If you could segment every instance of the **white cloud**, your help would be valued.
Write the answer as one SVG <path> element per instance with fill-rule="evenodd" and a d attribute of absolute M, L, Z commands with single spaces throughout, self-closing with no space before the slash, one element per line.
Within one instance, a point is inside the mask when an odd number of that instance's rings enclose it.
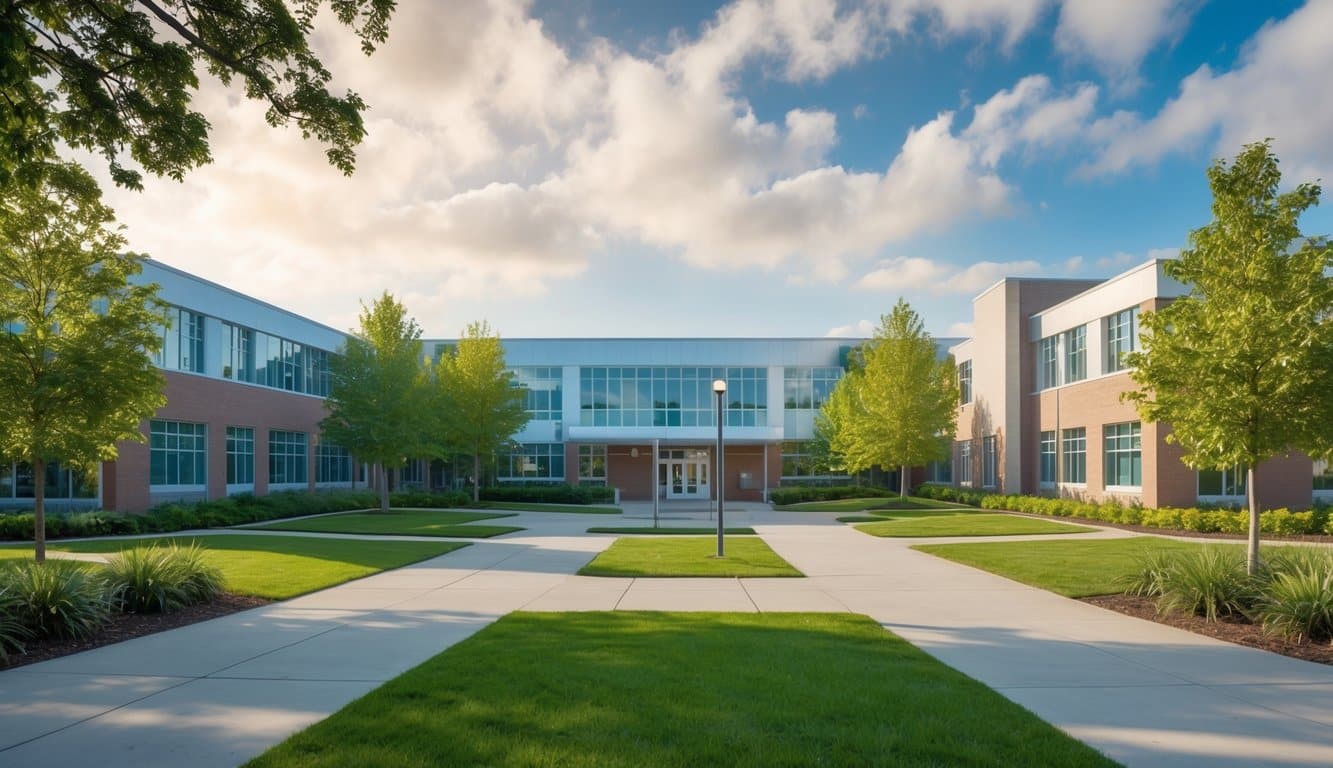
<path fill-rule="evenodd" d="M 969 321 L 961 321 L 951 324 L 946 333 L 946 336 L 969 338 L 973 336 L 975 331 L 973 323 Z"/>
<path fill-rule="evenodd" d="M 828 338 L 867 338 L 872 336 L 877 326 L 869 320 L 863 319 L 854 323 L 835 327 L 830 329 L 824 336 Z"/>
<path fill-rule="evenodd" d="M 1055 33 L 1056 48 L 1071 58 L 1091 60 L 1113 83 L 1117 92 L 1128 93 L 1139 85 L 1138 69 L 1144 57 L 1162 42 L 1173 41 L 1183 32 L 1199 2 L 1195 0 L 1138 0 L 1120 1 L 1094 0 L 1063 0 Z"/>
<path fill-rule="evenodd" d="M 1153 164 L 1170 153 L 1192 150 L 1211 142 L 1207 149 L 1221 157 L 1233 157 L 1245 143 L 1275 136 L 1274 150 L 1283 160 L 1285 177 L 1298 180 L 1333 174 L 1333 143 L 1327 139 L 1333 131 L 1333 100 L 1325 98 L 1329 72 L 1333 70 L 1333 47 L 1328 44 L 1326 30 L 1333 29 L 1333 0 L 1312 0 L 1283 20 L 1268 24 L 1250 39 L 1234 68 L 1224 72 L 1203 65 L 1181 82 L 1178 94 L 1151 117 L 1120 111 L 1095 123 L 1090 132 L 1101 148 L 1096 158 L 1083 169 L 1088 174 L 1117 173 L 1136 166 Z"/>
<path fill-rule="evenodd" d="M 1038 262 L 1030 260 L 1003 262 L 981 261 L 962 268 L 918 257 L 906 257 L 883 261 L 873 270 L 862 276 L 854 286 L 861 291 L 914 293 L 934 295 L 968 295 L 978 293 L 1004 277 L 1022 277 L 1040 273 L 1042 268 Z"/>

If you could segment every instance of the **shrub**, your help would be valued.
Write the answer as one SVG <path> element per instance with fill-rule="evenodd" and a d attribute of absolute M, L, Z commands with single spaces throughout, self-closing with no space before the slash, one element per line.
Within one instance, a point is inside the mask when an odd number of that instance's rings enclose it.
<path fill-rule="evenodd" d="M 11 651 L 22 652 L 24 648 L 24 642 L 31 634 L 19 619 L 20 600 L 9 585 L 0 583 L 0 661 L 7 660 Z"/>
<path fill-rule="evenodd" d="M 124 550 L 109 558 L 104 570 L 109 598 L 118 611 L 132 613 L 163 613 L 173 611 L 185 606 L 214 599 L 222 590 L 224 581 L 220 569 L 207 563 L 204 558 L 204 551 L 196 543 L 183 548 L 174 543 L 166 547 L 160 547 L 155 544 Z"/>
<path fill-rule="evenodd" d="M 13 616 L 35 638 L 83 639 L 93 633 L 105 620 L 110 610 L 104 584 L 96 572 L 84 564 L 72 561 L 52 560 L 41 564 L 30 561 L 9 564 L 0 570 L 0 589 L 14 595 Z"/>
<path fill-rule="evenodd" d="M 1116 586 L 1121 586 L 1126 594 L 1150 597 L 1159 597 L 1164 593 L 1167 580 L 1175 561 L 1174 553 L 1168 551 L 1147 549 L 1136 558 L 1134 572 L 1118 577 L 1115 582 Z"/>
<path fill-rule="evenodd" d="M 538 503 L 586 504 L 607 503 L 614 501 L 615 489 L 603 486 L 575 485 L 561 485 L 497 486 L 480 489 L 480 500 L 487 501 Z"/>
<path fill-rule="evenodd" d="M 471 503 L 470 497 L 467 493 L 459 491 L 433 492 L 416 491 L 403 491 L 390 494 L 390 506 L 396 507 L 447 508 L 469 507 Z"/>
<path fill-rule="evenodd" d="M 899 495 L 895 492 L 873 486 L 858 486 L 845 485 L 841 486 L 787 486 L 770 490 L 769 498 L 772 503 L 779 506 L 816 501 L 828 501 L 852 498 L 885 497 Z"/>
<path fill-rule="evenodd" d="M 1215 621 L 1221 616 L 1242 613 L 1255 599 L 1257 590 L 1255 580 L 1247 573 L 1244 554 L 1238 549 L 1231 547 L 1204 546 L 1198 550 L 1176 555 L 1164 573 L 1161 584 L 1161 597 L 1157 607 L 1164 612 L 1179 611 L 1203 616 L 1210 621 Z"/>
<path fill-rule="evenodd" d="M 1313 526 L 1314 516 L 1312 512 L 1300 512 L 1294 513 L 1284 508 L 1260 512 L 1260 532 L 1289 536 L 1300 535 L 1308 533 L 1314 533 L 1319 530 Z"/>
<path fill-rule="evenodd" d="M 1325 557 L 1322 565 L 1276 574 L 1267 587 L 1257 609 L 1257 617 L 1267 631 L 1284 634 L 1297 640 L 1327 640 L 1333 637 L 1333 559 Z"/>

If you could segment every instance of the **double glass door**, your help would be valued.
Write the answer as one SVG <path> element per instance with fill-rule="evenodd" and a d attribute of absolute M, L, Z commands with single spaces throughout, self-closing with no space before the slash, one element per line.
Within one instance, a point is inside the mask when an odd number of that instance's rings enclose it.
<path fill-rule="evenodd" d="M 666 499 L 709 499 L 709 462 L 707 450 L 673 450 L 663 451 L 659 466 L 659 490 Z"/>

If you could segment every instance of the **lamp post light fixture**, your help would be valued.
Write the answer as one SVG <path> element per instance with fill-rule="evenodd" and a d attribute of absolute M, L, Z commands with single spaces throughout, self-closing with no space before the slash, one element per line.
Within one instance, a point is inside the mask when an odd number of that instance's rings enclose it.
<path fill-rule="evenodd" d="M 724 396 L 727 388 L 726 380 L 718 379 L 713 382 L 713 390 L 717 397 L 717 470 L 716 474 L 717 492 L 717 557 L 722 558 L 724 554 L 724 513 L 723 508 L 724 502 L 725 480 L 723 446 Z"/>

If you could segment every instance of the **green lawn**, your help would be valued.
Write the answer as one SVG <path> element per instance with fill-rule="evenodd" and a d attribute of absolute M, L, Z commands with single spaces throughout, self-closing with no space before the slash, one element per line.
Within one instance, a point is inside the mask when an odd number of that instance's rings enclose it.
<path fill-rule="evenodd" d="M 960 514 L 958 515 L 934 516 L 894 517 L 873 522 L 857 521 L 865 523 L 854 526 L 857 530 L 880 537 L 996 536 L 1042 534 L 1090 533 L 1097 529 L 1087 527 L 1032 518 L 1000 514 Z"/>
<path fill-rule="evenodd" d="M 619 539 L 579 571 L 580 575 L 630 577 L 799 577 L 803 575 L 775 553 L 763 540 L 757 537 L 743 537 L 727 539 L 724 546 L 725 558 L 716 558 L 716 537 L 701 536 L 697 537 L 640 537 Z"/>
<path fill-rule="evenodd" d="M 111 553 L 152 541 L 189 543 L 193 541 L 208 550 L 208 560 L 222 569 L 230 592 L 274 599 L 285 599 L 433 557 L 467 546 L 459 542 L 372 541 L 261 535 L 225 534 L 194 537 L 176 537 L 153 539 L 119 539 L 57 543 L 50 548 L 64 551 Z M 31 558 L 31 546 L 24 549 L 0 550 L 7 557 L 13 550 Z"/>
<path fill-rule="evenodd" d="M 362 511 L 249 525 L 243 527 L 275 530 L 368 535 L 404 535 L 467 538 L 485 538 L 525 530 L 519 527 L 487 525 L 465 525 L 472 521 L 495 519 L 514 516 L 506 513 L 502 514 L 407 508 L 409 509 L 391 509 L 387 512 Z"/>
<path fill-rule="evenodd" d="M 1132 573 L 1140 554 L 1149 549 L 1181 551 L 1197 548 L 1199 544 L 1152 537 L 1132 537 L 1122 539 L 968 543 L 921 545 L 915 549 L 978 568 L 1070 597 L 1082 597 L 1120 592 L 1115 584 L 1118 577 Z"/>
<path fill-rule="evenodd" d="M 628 526 L 624 527 L 592 527 L 587 529 L 587 533 L 628 534 L 659 535 L 707 535 L 716 533 L 716 527 L 637 527 Z M 729 527 L 725 529 L 725 535 L 754 535 L 755 531 L 748 527 Z"/>
<path fill-rule="evenodd" d="M 1115 764 L 985 686 L 940 663 L 863 616 L 840 614 L 613 613 L 514 613 L 292 737 L 249 763 L 252 768 L 470 765 L 505 766 L 631 767 L 864 765 L 945 766 L 1111 766 Z"/>
<path fill-rule="evenodd" d="M 915 497 L 909 497 L 904 500 L 897 497 L 871 497 L 807 502 L 774 507 L 781 511 L 827 512 L 850 512 L 876 510 L 927 510 L 931 509 L 966 510 L 975 509 L 954 503 Z"/>
<path fill-rule="evenodd" d="M 621 514 L 622 510 L 618 507 L 606 505 L 587 505 L 489 501 L 482 501 L 478 504 L 481 508 L 528 512 L 544 512 L 582 514 L 615 515 Z"/>

